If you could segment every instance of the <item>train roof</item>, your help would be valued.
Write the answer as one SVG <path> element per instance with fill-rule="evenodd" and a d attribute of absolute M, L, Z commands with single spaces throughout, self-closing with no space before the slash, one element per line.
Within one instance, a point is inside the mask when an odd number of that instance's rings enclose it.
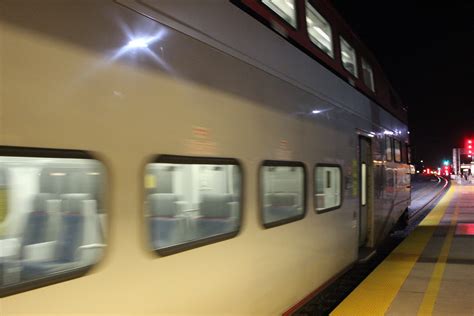
<path fill-rule="evenodd" d="M 403 122 L 407 123 L 407 109 L 389 82 L 376 58 L 351 29 L 329 0 L 232 0 L 233 3 L 278 33 L 299 49 L 314 59 L 366 96 Z M 329 41 L 332 47 L 331 55 L 328 53 L 328 49 L 318 43 L 316 39 L 311 36 L 311 28 L 310 24 L 311 18 L 326 22 L 327 32 L 316 26 L 316 30 Z M 355 70 L 351 71 L 344 65 L 341 50 L 342 45 L 353 49 L 355 53 Z M 294 9 L 295 14 L 293 19 L 284 10 Z M 372 79 L 368 79 L 370 70 Z"/>

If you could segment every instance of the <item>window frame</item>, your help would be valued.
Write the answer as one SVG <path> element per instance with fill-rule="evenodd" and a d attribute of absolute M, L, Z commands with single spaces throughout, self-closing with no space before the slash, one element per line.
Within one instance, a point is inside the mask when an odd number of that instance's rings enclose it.
<path fill-rule="evenodd" d="M 358 61 L 358 56 L 355 47 L 348 42 L 342 35 L 339 35 L 339 40 L 340 38 L 339 45 L 340 52 L 339 53 L 340 57 L 340 61 L 342 66 L 345 71 L 355 78 L 359 79 L 359 73 L 358 66 L 359 68 Z M 344 42 L 353 50 L 354 54 L 354 69 L 355 73 L 350 72 L 344 65 L 344 62 L 342 56 L 342 46 L 343 48 L 342 42 Z"/>
<path fill-rule="evenodd" d="M 238 166 L 240 173 L 240 188 L 239 211 L 239 217 L 237 229 L 234 231 L 191 241 L 186 243 L 175 245 L 158 249 L 153 249 L 148 243 L 147 248 L 160 257 L 171 255 L 222 241 L 236 237 L 241 231 L 244 215 L 244 210 L 243 206 L 244 202 L 244 171 L 241 162 L 235 158 L 196 156 L 188 156 L 164 154 L 152 155 L 153 158 L 147 161 L 143 167 L 142 172 L 143 179 L 145 178 L 146 174 L 147 165 L 154 163 L 164 163 L 192 165 L 233 165 Z M 148 223 L 148 216 L 146 216 L 146 210 L 144 205 L 147 196 L 146 189 L 142 184 L 142 196 L 143 212 L 142 210 L 145 235 L 145 240 L 149 241 L 151 233 Z"/>
<path fill-rule="evenodd" d="M 394 157 L 393 142 L 393 138 L 387 135 L 386 135 L 384 140 L 385 144 L 384 143 L 385 153 L 384 152 L 385 160 L 389 162 L 390 162 L 394 161 Z M 390 144 L 390 159 L 388 159 L 387 150 L 387 140 L 389 140 Z"/>
<path fill-rule="evenodd" d="M 104 168 L 104 175 L 106 186 L 104 190 L 104 202 L 106 214 L 109 214 L 108 192 L 107 188 L 108 168 L 106 163 L 93 152 L 84 150 L 72 149 L 63 149 L 36 147 L 6 146 L 0 145 L 0 156 L 34 158 L 58 158 L 85 159 L 94 160 L 100 162 Z M 92 269 L 103 262 L 103 258 L 107 256 L 107 247 L 105 247 L 102 255 L 96 263 L 88 266 L 75 268 L 61 272 L 35 280 L 31 280 L 15 284 L 5 286 L 0 289 L 0 298 L 52 285 L 79 278 L 84 276 Z M 109 227 L 109 218 L 105 226 Z M 107 235 L 103 237 L 106 242 L 108 238 Z"/>
<path fill-rule="evenodd" d="M 280 15 L 262 0 L 258 1 L 268 10 L 270 11 L 273 16 L 278 18 L 281 21 L 291 28 L 292 30 L 296 31 L 300 28 L 298 9 L 298 0 L 294 1 L 295 22 L 295 26 L 294 26 L 288 21 L 285 18 Z"/>
<path fill-rule="evenodd" d="M 316 39 L 310 34 L 309 29 L 308 23 L 306 21 L 306 31 L 308 38 L 313 46 L 314 46 L 319 50 L 329 57 L 334 60 L 335 58 L 335 50 L 334 35 L 333 28 L 331 24 L 317 9 L 309 0 L 305 0 L 305 14 L 304 16 L 306 20 L 308 17 L 308 12 L 315 11 L 315 15 L 319 18 L 321 18 L 326 22 L 329 27 L 331 33 L 330 35 L 330 39 L 331 49 L 330 53 L 326 52 L 315 43 Z"/>
<path fill-rule="evenodd" d="M 259 210 L 258 212 L 261 225 L 266 229 L 275 227 L 301 220 L 306 216 L 307 212 L 307 170 L 306 166 L 303 162 L 299 161 L 271 160 L 264 160 L 259 164 L 258 179 L 258 200 Z M 303 167 L 303 193 L 302 204 L 303 210 L 302 214 L 283 219 L 265 224 L 263 212 L 264 208 L 263 175 L 263 167 Z"/>
<path fill-rule="evenodd" d="M 344 189 L 343 182 L 343 171 L 342 166 L 338 164 L 324 163 L 316 163 L 313 169 L 313 204 L 314 210 L 317 214 L 321 214 L 325 213 L 341 208 L 343 205 L 344 200 L 343 197 L 343 187 Z M 340 201 L 338 205 L 320 210 L 317 210 L 317 205 L 316 196 L 317 190 L 316 183 L 317 185 L 316 176 L 316 171 L 318 167 L 335 167 L 339 169 L 340 177 Z"/>

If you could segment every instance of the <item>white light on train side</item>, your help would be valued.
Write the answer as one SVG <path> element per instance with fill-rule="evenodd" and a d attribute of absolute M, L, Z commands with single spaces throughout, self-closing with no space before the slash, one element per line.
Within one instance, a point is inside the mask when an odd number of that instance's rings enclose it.
<path fill-rule="evenodd" d="M 135 39 L 128 42 L 127 46 L 130 48 L 143 48 L 148 47 L 149 39 L 143 38 L 137 38 L 139 39 Z"/>
<path fill-rule="evenodd" d="M 384 131 L 384 134 L 387 135 L 394 135 L 394 132 L 390 131 L 386 131 L 388 130 Z"/>

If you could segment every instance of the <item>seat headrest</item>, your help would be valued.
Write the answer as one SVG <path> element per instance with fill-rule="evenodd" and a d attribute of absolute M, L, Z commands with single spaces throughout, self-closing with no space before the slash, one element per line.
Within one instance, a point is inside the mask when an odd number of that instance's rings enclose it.
<path fill-rule="evenodd" d="M 178 195 L 171 193 L 156 193 L 148 195 L 148 200 L 149 210 L 152 216 L 161 216 L 170 217 L 178 215 L 178 206 L 176 202 L 178 201 Z"/>
<path fill-rule="evenodd" d="M 61 208 L 63 212 L 67 212 L 68 213 L 72 212 L 77 213 L 75 212 L 80 213 L 82 209 L 82 201 L 87 200 L 91 200 L 92 198 L 90 194 L 80 193 L 70 193 L 66 194 L 62 194 L 61 196 L 62 204 Z"/>
<path fill-rule="evenodd" d="M 269 195 L 269 202 L 274 206 L 289 206 L 296 205 L 297 203 L 297 194 L 295 193 L 274 193 Z"/>
<path fill-rule="evenodd" d="M 211 217 L 226 218 L 231 216 L 232 210 L 230 203 L 234 201 L 234 196 L 231 194 L 222 194 L 206 193 L 201 196 L 202 200 L 200 204 L 200 214 L 206 217 Z"/>
<path fill-rule="evenodd" d="M 47 210 L 47 201 L 50 200 L 54 200 L 59 198 L 58 195 L 50 193 L 39 193 L 33 197 L 33 207 L 32 211 L 39 211 L 46 212 Z"/>

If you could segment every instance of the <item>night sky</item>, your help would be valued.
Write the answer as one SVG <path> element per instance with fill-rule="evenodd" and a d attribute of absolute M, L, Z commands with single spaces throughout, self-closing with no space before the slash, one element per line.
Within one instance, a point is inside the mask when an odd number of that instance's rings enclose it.
<path fill-rule="evenodd" d="M 408 109 L 410 134 L 414 160 L 424 160 L 425 165 L 439 166 L 444 158 L 452 161 L 452 148 L 463 146 L 464 139 L 470 134 L 474 137 L 474 0 L 441 2 L 431 1 L 373 1 L 332 0 L 333 4 L 358 36 L 374 54 L 381 65 L 386 75 Z"/>

